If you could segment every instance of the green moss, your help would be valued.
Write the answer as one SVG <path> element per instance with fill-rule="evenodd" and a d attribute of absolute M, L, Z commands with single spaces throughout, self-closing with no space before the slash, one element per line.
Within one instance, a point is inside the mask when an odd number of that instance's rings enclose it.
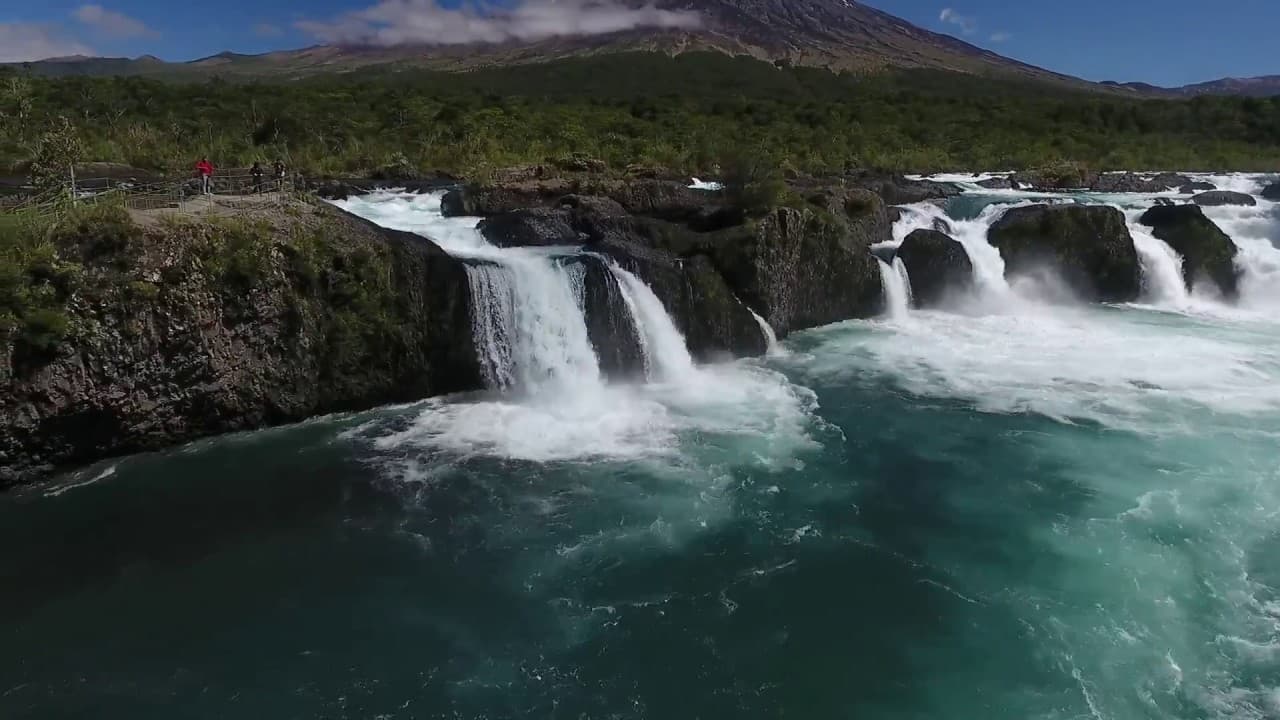
<path fill-rule="evenodd" d="M 22 319 L 19 343 L 32 351 L 42 354 L 52 353 L 69 333 L 70 321 L 65 313 L 51 308 L 42 308 L 29 311 Z"/>

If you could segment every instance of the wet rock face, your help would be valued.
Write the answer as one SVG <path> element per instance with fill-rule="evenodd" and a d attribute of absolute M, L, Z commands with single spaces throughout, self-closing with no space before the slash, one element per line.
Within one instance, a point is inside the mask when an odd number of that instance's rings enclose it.
<path fill-rule="evenodd" d="M 1261 191 L 1260 195 L 1265 199 L 1273 201 L 1280 201 L 1280 181 L 1267 186 Z"/>
<path fill-rule="evenodd" d="M 1138 257 L 1123 214 L 1115 208 L 1099 206 L 1064 205 L 1034 205 L 1010 210 L 990 228 L 987 240 L 1000 251 L 1006 263 L 1006 275 L 1032 274 L 1047 268 L 1059 274 L 1078 295 L 1087 300 L 1103 302 L 1128 302 L 1137 298 L 1141 290 L 1141 273 Z"/>
<path fill-rule="evenodd" d="M 901 258 L 908 271 L 914 303 L 920 307 L 936 307 L 944 304 L 948 294 L 967 292 L 973 286 L 973 265 L 963 245 L 944 233 L 931 230 L 918 229 L 909 234 L 898 250 L 897 257 Z"/>
<path fill-rule="evenodd" d="M 511 211 L 487 217 L 480 222 L 478 229 L 488 242 L 500 247 L 553 246 L 575 245 L 581 242 L 579 234 L 572 226 L 570 210 L 557 208 L 531 208 Z"/>
<path fill-rule="evenodd" d="M 6 364 L 6 382 L 0 389 L 0 486 L 32 479 L 56 469 L 116 455 L 168 447 L 200 437 L 300 420 L 319 414 L 356 409 L 483 387 L 471 333 L 468 268 L 420 236 L 384 230 L 331 207 L 309 217 L 305 237 L 286 230 L 255 239 L 255 255 L 221 255 L 225 241 L 206 226 L 184 231 L 156 227 L 138 239 L 138 253 L 123 272 L 120 258 L 100 257 L 84 264 L 85 291 L 65 309 L 81 331 L 44 358 Z"/>
<path fill-rule="evenodd" d="M 1189 289 L 1193 289 L 1201 282 L 1211 282 L 1226 299 L 1235 299 L 1238 295 L 1239 272 L 1234 264 L 1238 249 L 1232 240 L 1195 205 L 1155 206 L 1143 214 L 1138 221 L 1152 228 L 1152 234 L 1167 244 L 1182 256 L 1184 280 Z"/>
<path fill-rule="evenodd" d="M 1225 206 L 1229 205 L 1250 206 L 1255 206 L 1258 202 L 1250 195 L 1243 193 L 1228 191 L 1210 191 L 1194 195 L 1192 200 L 1196 205 L 1205 206 Z"/>
<path fill-rule="evenodd" d="M 575 256 L 570 262 L 576 268 L 580 304 L 583 309 L 589 337 L 599 359 L 601 369 L 610 379 L 625 379 L 644 378 L 646 370 L 645 357 L 640 341 L 639 329 L 622 293 L 619 282 L 603 257 L 590 255 Z"/>

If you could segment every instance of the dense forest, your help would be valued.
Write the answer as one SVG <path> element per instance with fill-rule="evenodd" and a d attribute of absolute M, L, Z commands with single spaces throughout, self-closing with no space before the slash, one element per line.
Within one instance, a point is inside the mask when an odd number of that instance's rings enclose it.
<path fill-rule="evenodd" d="M 936 71 L 902 71 L 862 77 L 711 54 L 680 55 L 628 54 L 456 73 L 414 71 L 353 73 L 306 80 L 236 83 L 218 79 L 195 84 L 136 78 L 37 78 L 16 70 L 0 71 L 0 165 L 16 173 L 38 154 L 41 136 L 65 117 L 74 129 L 82 159 L 114 161 L 156 170 L 185 171 L 202 154 L 227 167 L 280 158 L 297 170 L 335 174 L 447 172 L 478 173 L 488 168 L 577 154 L 599 157 L 616 167 L 643 162 L 697 173 L 744 149 L 763 149 L 783 165 L 815 173 L 857 167 L 914 171 L 1015 169 L 1072 159 L 1103 170 L 1150 168 L 1280 170 L 1280 99 L 1201 97 L 1189 100 L 1160 100 Z"/>

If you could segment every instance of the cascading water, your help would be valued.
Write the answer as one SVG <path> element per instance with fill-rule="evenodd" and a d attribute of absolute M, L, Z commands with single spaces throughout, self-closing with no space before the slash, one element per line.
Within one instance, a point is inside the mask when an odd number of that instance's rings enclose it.
<path fill-rule="evenodd" d="M 649 360 L 650 372 L 660 381 L 675 382 L 689 378 L 694 373 L 694 365 L 683 336 L 676 327 L 660 301 L 649 286 L 633 274 L 614 263 L 609 263 L 610 269 L 619 282 L 624 297 L 640 329 L 641 343 Z"/>
<path fill-rule="evenodd" d="M 897 320 L 903 319 L 908 315 L 911 301 L 909 281 L 906 276 L 906 270 L 900 258 L 895 258 L 893 265 L 877 257 L 883 287 L 887 316 L 892 319 Z"/>
<path fill-rule="evenodd" d="M 759 327 L 766 341 L 766 350 L 768 355 L 779 355 L 783 353 L 775 331 L 767 321 L 753 310 L 748 307 L 749 311 Z"/>
<path fill-rule="evenodd" d="M 945 209 L 932 203 L 925 203 L 904 207 L 901 219 L 893 225 L 894 247 L 899 246 L 909 233 L 918 229 L 932 229 L 943 222 L 952 230 L 948 234 L 962 244 L 974 268 L 975 292 L 978 300 L 985 303 L 1005 307 L 1016 302 L 1016 297 L 1005 277 L 1005 263 L 998 250 L 987 241 L 987 233 L 991 225 L 1010 208 L 1031 204 L 1028 200 L 1009 204 L 992 204 L 987 206 L 973 219 L 953 219 L 948 216 Z"/>
<path fill-rule="evenodd" d="M 552 257 L 519 250 L 503 252 L 501 263 L 469 268 L 477 348 L 490 380 L 499 389 L 518 389 L 534 395 L 547 394 L 557 397 L 566 392 L 599 386 L 602 382 L 598 360 L 589 338 L 582 309 L 578 304 L 571 273 Z"/>
<path fill-rule="evenodd" d="M 1137 221 L 1143 210 L 1130 208 L 1126 213 L 1128 227 L 1138 254 L 1142 271 L 1143 291 L 1142 301 L 1153 305 L 1175 309 L 1187 308 L 1192 301 L 1183 274 L 1183 259 L 1172 247 L 1152 234 L 1150 229 Z"/>
<path fill-rule="evenodd" d="M 1258 311 L 1280 311 L 1280 203 L 1260 199 L 1257 206 L 1230 206 L 1205 208 L 1204 213 L 1232 238 L 1238 249 L 1236 264 L 1241 273 L 1239 304 L 1246 309 Z M 1247 183 L 1243 179 L 1235 178 L 1237 184 L 1244 187 Z"/>

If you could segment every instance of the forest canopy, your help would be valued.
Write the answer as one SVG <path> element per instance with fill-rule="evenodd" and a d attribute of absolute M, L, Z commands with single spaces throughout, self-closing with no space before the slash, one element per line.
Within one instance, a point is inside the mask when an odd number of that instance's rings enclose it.
<path fill-rule="evenodd" d="M 0 166 L 20 167 L 34 157 L 42 133 L 65 117 L 75 129 L 84 159 L 119 162 L 154 170 L 185 171 L 201 154 L 226 167 L 282 159 L 293 168 L 311 173 L 364 174 L 377 171 L 474 173 L 489 168 L 579 154 L 600 158 L 617 167 L 637 162 L 702 173 L 744 147 L 764 148 L 783 164 L 802 171 L 827 172 L 853 167 L 906 171 L 1018 169 L 1071 159 L 1098 169 L 1156 169 L 1270 171 L 1280 169 L 1280 98 L 1142 99 L 1115 93 L 1083 91 L 1045 84 L 933 71 L 897 71 L 861 77 L 700 52 L 677 57 L 638 52 L 456 73 L 417 71 L 349 73 L 299 80 L 177 82 L 142 78 L 34 77 L 18 69 L 0 69 Z"/>

